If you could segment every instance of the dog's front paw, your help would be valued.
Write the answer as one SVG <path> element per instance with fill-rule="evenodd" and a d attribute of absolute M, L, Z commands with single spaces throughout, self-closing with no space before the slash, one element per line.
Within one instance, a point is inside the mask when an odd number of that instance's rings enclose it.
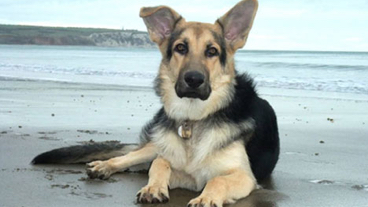
<path fill-rule="evenodd" d="M 169 201 L 169 198 L 168 187 L 166 186 L 151 185 L 151 186 L 148 185 L 144 187 L 137 193 L 137 202 L 140 203 L 165 203 Z"/>
<path fill-rule="evenodd" d="M 211 195 L 201 195 L 198 197 L 193 199 L 188 203 L 187 207 L 200 207 L 198 206 L 205 207 L 222 207 L 223 205 L 223 201 L 218 199 L 215 195 L 209 196 Z"/>
<path fill-rule="evenodd" d="M 115 172 L 111 166 L 109 165 L 108 161 L 93 161 L 95 162 L 88 163 L 87 166 L 87 174 L 89 178 L 93 179 L 97 178 L 102 179 L 107 179 Z"/>

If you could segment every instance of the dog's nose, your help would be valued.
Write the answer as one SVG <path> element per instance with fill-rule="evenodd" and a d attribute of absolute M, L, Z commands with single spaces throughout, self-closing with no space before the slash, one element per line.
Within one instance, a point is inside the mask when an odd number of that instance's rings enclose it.
<path fill-rule="evenodd" d="M 204 83 L 205 76 L 201 73 L 196 71 L 190 71 L 186 73 L 185 72 L 184 79 L 185 81 L 189 87 L 194 89 L 197 88 Z"/>

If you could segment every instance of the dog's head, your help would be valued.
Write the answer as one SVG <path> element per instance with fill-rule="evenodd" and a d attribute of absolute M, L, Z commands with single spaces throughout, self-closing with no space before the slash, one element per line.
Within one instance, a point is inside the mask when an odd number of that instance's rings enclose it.
<path fill-rule="evenodd" d="M 240 2 L 213 24 L 194 22 L 186 22 L 184 18 L 171 8 L 165 6 L 151 7 L 145 7 L 141 9 L 140 14 L 146 24 L 151 40 L 157 44 L 162 54 L 162 60 L 158 77 L 157 82 L 156 90 L 161 97 L 165 110 L 172 118 L 179 119 L 187 119 L 198 120 L 204 118 L 229 103 L 233 94 L 235 72 L 233 58 L 235 52 L 245 44 L 255 16 L 258 6 L 257 0 L 244 0 Z"/>

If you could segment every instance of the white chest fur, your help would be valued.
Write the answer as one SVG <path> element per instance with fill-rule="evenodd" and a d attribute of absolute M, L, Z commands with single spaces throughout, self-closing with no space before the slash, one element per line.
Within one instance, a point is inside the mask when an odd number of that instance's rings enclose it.
<path fill-rule="evenodd" d="M 232 141 L 231 138 L 238 136 L 245 130 L 249 130 L 253 128 L 253 122 L 249 120 L 240 125 L 230 124 L 222 124 L 219 126 L 202 129 L 195 125 L 193 127 L 193 136 L 189 139 L 184 139 L 178 136 L 178 134 L 171 130 L 167 130 L 163 128 L 156 128 L 152 138 L 153 143 L 159 148 L 158 154 L 170 162 L 172 168 L 178 171 L 182 171 L 193 177 L 196 182 L 197 188 L 201 190 L 207 181 L 216 176 L 220 175 L 229 170 L 237 168 L 241 168 L 249 171 L 250 169 L 246 152 L 242 141 Z"/>

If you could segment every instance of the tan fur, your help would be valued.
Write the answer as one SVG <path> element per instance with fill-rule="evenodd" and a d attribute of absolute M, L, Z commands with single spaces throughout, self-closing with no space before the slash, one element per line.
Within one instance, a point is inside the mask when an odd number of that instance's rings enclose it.
<path fill-rule="evenodd" d="M 228 58 L 229 62 L 227 64 L 228 66 L 224 71 L 218 58 L 205 58 L 203 52 L 208 43 L 213 43 L 213 46 L 219 51 L 221 51 L 220 47 L 213 38 L 211 31 L 219 33 L 221 30 L 217 24 L 209 24 L 194 22 L 186 22 L 182 19 L 179 26 L 179 29 L 186 28 L 178 40 L 174 42 L 173 46 L 184 41 L 185 38 L 189 42 L 190 54 L 184 57 L 178 54 L 174 53 L 173 57 L 169 63 L 163 62 L 161 64 L 159 74 L 163 82 L 161 89 L 163 92 L 162 101 L 168 115 L 175 119 L 182 119 L 199 120 L 205 118 L 210 114 L 222 108 L 232 97 L 233 80 L 235 73 L 231 58 Z M 212 92 L 208 100 L 203 101 L 177 97 L 174 87 L 179 75 L 180 69 L 189 61 L 202 63 L 209 69 Z M 160 45 L 160 51 L 166 51 L 166 45 Z"/>
<path fill-rule="evenodd" d="M 167 200 L 169 197 L 168 189 L 171 172 L 170 163 L 164 159 L 160 157 L 157 157 L 152 163 L 151 167 L 149 171 L 149 180 L 147 185 L 140 190 L 137 195 L 139 197 L 137 198 L 139 202 L 149 202 L 149 203 L 153 202 L 154 198 L 158 199 L 159 202 L 163 202 L 166 196 Z"/>
<path fill-rule="evenodd" d="M 248 136 L 252 136 L 254 125 L 254 120 L 247 120 L 236 125 L 231 123 L 208 125 L 203 120 L 227 105 L 233 97 L 235 84 L 234 79 L 235 73 L 233 56 L 236 50 L 245 44 L 248 34 L 252 26 L 258 5 L 257 0 L 243 0 L 214 24 L 210 24 L 194 22 L 187 22 L 176 12 L 170 8 L 165 6 L 142 8 L 140 14 L 146 24 L 152 40 L 157 43 L 164 58 L 168 47 L 170 34 L 165 34 L 174 30 L 182 30 L 181 34 L 173 43 L 173 47 L 185 41 L 190 49 L 186 56 L 174 52 L 169 60 L 162 59 L 159 72 L 160 86 L 160 96 L 167 116 L 178 122 L 188 120 L 195 122 L 191 131 L 191 138 L 184 140 L 176 132 L 158 124 L 150 132 L 150 142 L 140 149 L 123 156 L 104 161 L 98 161 L 90 163 L 91 170 L 107 176 L 121 169 L 137 164 L 154 160 L 149 173 L 149 182 L 138 194 L 138 202 L 147 203 L 164 202 L 168 196 L 168 188 L 185 188 L 196 191 L 204 189 L 200 196 L 190 201 L 189 205 L 221 206 L 227 203 L 232 203 L 241 198 L 248 196 L 257 186 L 244 145 L 244 140 L 228 140 L 234 137 L 238 137 L 241 133 L 248 132 Z M 176 93 L 175 86 L 181 70 L 188 64 L 194 67 L 199 65 L 205 67 L 209 75 L 209 81 L 212 91 L 207 100 L 202 100 L 190 98 L 179 98 Z M 248 14 L 249 24 L 247 28 L 241 28 L 241 34 L 235 38 L 226 39 L 226 51 L 221 51 L 221 45 L 217 44 L 213 34 L 222 35 L 223 30 L 237 15 L 231 12 L 242 7 L 251 7 L 253 13 Z M 225 67 L 221 64 L 219 57 L 205 57 L 204 52 L 209 44 L 221 52 L 226 52 L 227 56 Z M 163 27 L 155 25 L 156 17 L 169 24 Z"/>
<path fill-rule="evenodd" d="M 99 174 L 104 176 L 104 178 L 107 178 L 112 174 L 118 171 L 123 170 L 129 167 L 143 163 L 149 162 L 156 158 L 157 154 L 157 147 L 151 143 L 147 143 L 144 147 L 135 151 L 130 152 L 126 155 L 113 158 L 110 159 L 106 161 L 95 161 L 87 164 L 87 165 L 93 173 L 94 172 L 99 172 Z"/>
<path fill-rule="evenodd" d="M 233 169 L 235 170 L 230 170 L 223 175 L 215 177 L 209 181 L 200 196 L 190 201 L 188 205 L 197 206 L 212 206 L 216 205 L 217 206 L 221 206 L 224 204 L 228 204 L 233 203 L 237 200 L 247 195 L 256 188 L 255 182 L 253 176 L 249 176 L 249 172 L 244 170 L 238 169 Z"/>

